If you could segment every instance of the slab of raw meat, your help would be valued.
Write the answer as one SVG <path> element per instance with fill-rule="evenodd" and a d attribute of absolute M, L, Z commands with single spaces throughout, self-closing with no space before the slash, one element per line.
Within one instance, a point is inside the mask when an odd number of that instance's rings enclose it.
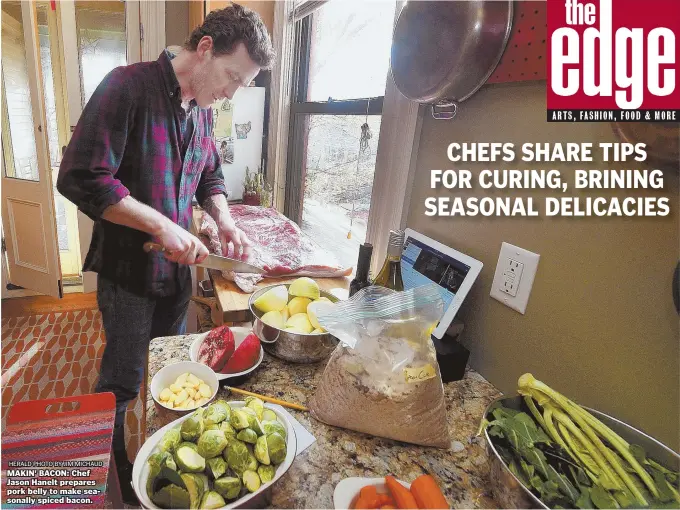
<path fill-rule="evenodd" d="M 350 275 L 353 269 L 342 267 L 337 261 L 334 256 L 319 246 L 308 236 L 302 232 L 298 225 L 274 209 L 243 205 L 232 205 L 229 209 L 237 226 L 246 233 L 253 244 L 252 255 L 248 262 L 262 268 L 266 271 L 265 277 L 301 276 L 318 277 L 337 277 Z M 204 212 L 200 223 L 199 236 L 211 253 L 233 257 L 233 248 L 230 244 L 228 253 L 223 253 L 215 222 L 210 215 Z M 234 281 L 244 292 L 251 293 L 255 290 L 255 285 L 262 280 L 263 275 L 238 273 L 223 270 L 222 275 L 227 279 Z"/>

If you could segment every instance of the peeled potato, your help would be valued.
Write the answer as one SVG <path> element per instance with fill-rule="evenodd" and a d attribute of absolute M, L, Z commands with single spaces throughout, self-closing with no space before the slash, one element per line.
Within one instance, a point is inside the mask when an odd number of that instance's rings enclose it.
<path fill-rule="evenodd" d="M 318 321 L 317 317 L 319 310 L 322 310 L 329 305 L 323 301 L 318 300 L 313 302 L 309 304 L 306 311 L 308 316 L 309 321 L 314 329 L 319 329 L 322 327 Z"/>
<path fill-rule="evenodd" d="M 176 395 L 174 403 L 175 405 L 179 405 L 181 404 L 189 398 L 188 393 L 184 390 L 183 390 L 178 394 Z"/>
<path fill-rule="evenodd" d="M 293 297 L 287 306 L 290 316 L 293 316 L 300 313 L 307 313 L 307 309 L 308 305 L 312 302 L 309 298 L 301 297 Z"/>
<path fill-rule="evenodd" d="M 288 290 L 289 294 L 293 296 L 305 297 L 314 300 L 320 298 L 320 290 L 318 284 L 310 278 L 306 277 L 301 277 L 292 282 Z"/>
<path fill-rule="evenodd" d="M 300 313 L 290 317 L 285 325 L 286 329 L 293 328 L 301 333 L 308 334 L 312 332 L 314 328 L 310 322 L 308 317 L 306 313 Z"/>
<path fill-rule="evenodd" d="M 187 372 L 181 375 L 168 387 L 163 389 L 159 395 L 159 399 L 165 405 L 170 408 L 185 410 L 194 408 L 200 406 L 199 402 L 204 400 L 207 401 L 212 394 L 210 387 L 193 374 Z M 206 387 L 201 389 L 202 385 Z"/>
<path fill-rule="evenodd" d="M 271 311 L 281 311 L 286 306 L 288 299 L 288 291 L 285 286 L 278 286 L 271 289 L 255 300 L 253 304 L 257 309 L 265 313 Z"/>
<path fill-rule="evenodd" d="M 266 324 L 275 328 L 282 329 L 284 322 L 281 312 L 277 311 L 271 311 L 266 313 L 261 317 L 261 321 Z"/>
<path fill-rule="evenodd" d="M 207 384 L 201 384 L 198 389 L 198 393 L 199 393 L 201 397 L 206 398 L 210 397 L 212 393 L 212 392 L 210 388 Z"/>

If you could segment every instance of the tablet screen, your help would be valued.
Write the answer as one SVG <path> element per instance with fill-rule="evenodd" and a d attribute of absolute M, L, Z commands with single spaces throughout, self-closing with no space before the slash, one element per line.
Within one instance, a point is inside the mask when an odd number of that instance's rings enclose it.
<path fill-rule="evenodd" d="M 405 243 L 401 260 L 404 291 L 434 282 L 440 286 L 440 293 L 444 302 L 444 312 L 448 309 L 465 278 L 470 270 L 470 266 L 447 255 L 415 239 L 408 237 Z"/>

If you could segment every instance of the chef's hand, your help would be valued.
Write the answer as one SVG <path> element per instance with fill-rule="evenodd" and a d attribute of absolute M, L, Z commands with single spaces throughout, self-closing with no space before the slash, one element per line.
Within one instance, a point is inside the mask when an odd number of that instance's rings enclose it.
<path fill-rule="evenodd" d="M 202 262 L 209 254 L 208 250 L 200 240 L 189 232 L 168 220 L 157 234 L 158 241 L 165 249 L 164 255 L 171 261 L 181 264 L 189 265 Z"/>
<path fill-rule="evenodd" d="M 252 248 L 252 243 L 244 232 L 238 228 L 233 220 L 231 218 L 221 221 L 218 225 L 218 230 L 221 244 L 224 256 L 228 256 L 229 250 L 229 242 L 234 246 L 233 254 L 234 258 L 246 261 L 250 259 Z"/>

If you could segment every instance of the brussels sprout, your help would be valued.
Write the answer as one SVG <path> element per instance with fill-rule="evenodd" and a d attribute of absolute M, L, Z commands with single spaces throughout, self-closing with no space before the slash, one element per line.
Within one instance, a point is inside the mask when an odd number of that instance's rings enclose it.
<path fill-rule="evenodd" d="M 236 438 L 237 433 L 235 429 L 233 428 L 231 424 L 226 421 L 223 421 L 223 422 L 219 424 L 220 429 L 224 432 L 226 438 L 228 439 L 232 438 Z"/>
<path fill-rule="evenodd" d="M 159 447 L 160 451 L 173 453 L 181 441 L 181 437 L 179 429 L 174 428 L 167 431 L 162 438 L 159 443 Z"/>
<path fill-rule="evenodd" d="M 210 489 L 210 485 L 208 477 L 203 473 L 192 473 L 192 475 L 196 478 L 198 482 L 203 484 L 204 492 L 204 493 L 209 491 Z"/>
<path fill-rule="evenodd" d="M 177 466 L 184 472 L 202 472 L 205 468 L 205 458 L 203 457 L 197 452 L 191 448 L 186 446 L 178 449 L 177 452 Z"/>
<path fill-rule="evenodd" d="M 246 413 L 254 416 L 257 416 L 255 409 L 253 409 L 247 406 L 243 407 L 241 407 L 240 410 Z"/>
<path fill-rule="evenodd" d="M 266 436 L 260 436 L 257 440 L 254 449 L 254 454 L 258 462 L 267 465 L 271 463 L 268 451 L 268 447 L 267 440 Z"/>
<path fill-rule="evenodd" d="M 169 452 L 159 452 L 151 455 L 147 460 L 149 467 L 149 474 L 146 486 L 148 495 L 151 496 L 153 492 L 152 488 L 156 477 L 160 474 L 163 467 L 167 467 L 176 471 L 176 465 Z M 170 464 L 167 463 L 169 459 Z"/>
<path fill-rule="evenodd" d="M 214 489 L 226 499 L 234 499 L 238 497 L 241 490 L 241 482 L 239 478 L 226 476 L 216 479 L 214 483 Z"/>
<path fill-rule="evenodd" d="M 226 473 L 228 467 L 226 461 L 221 457 L 215 457 L 213 458 L 207 459 L 206 463 L 207 465 L 207 470 L 213 479 L 217 479 Z"/>
<path fill-rule="evenodd" d="M 189 494 L 190 500 L 190 509 L 198 509 L 203 493 L 204 492 L 202 483 L 199 484 L 195 478 L 190 474 L 186 473 L 181 475 L 182 480 L 183 480 Z"/>
<path fill-rule="evenodd" d="M 248 422 L 248 428 L 249 428 L 256 432 L 257 436 L 263 435 L 263 431 L 261 423 L 256 414 L 252 409 L 246 407 L 242 409 L 246 414 Z"/>
<path fill-rule="evenodd" d="M 270 409 L 264 409 L 263 415 L 262 416 L 261 421 L 277 421 L 277 416 L 275 412 Z"/>
<path fill-rule="evenodd" d="M 249 424 L 249 420 L 248 415 L 243 409 L 238 409 L 233 411 L 231 415 L 230 422 L 234 429 L 239 430 L 243 429 L 248 428 Z"/>
<path fill-rule="evenodd" d="M 260 465 L 257 471 L 262 483 L 267 483 L 273 480 L 276 473 L 276 468 L 271 465 Z"/>
<path fill-rule="evenodd" d="M 261 485 L 261 481 L 257 472 L 248 470 L 243 473 L 243 482 L 248 491 L 252 493 L 258 490 Z"/>
<path fill-rule="evenodd" d="M 194 451 L 198 451 L 197 445 L 195 443 L 187 441 L 185 441 L 180 443 L 177 447 L 173 456 L 173 460 L 176 466 L 177 461 L 178 463 L 177 452 L 178 450 L 183 447 L 187 447 L 193 449 Z"/>
<path fill-rule="evenodd" d="M 222 400 L 218 400 L 211 404 L 207 407 L 204 415 L 204 419 L 207 425 L 214 424 L 218 424 L 226 420 L 229 421 L 231 413 L 231 409 L 229 405 L 226 401 Z"/>
<path fill-rule="evenodd" d="M 264 402 L 260 399 L 256 397 L 248 397 L 245 399 L 246 407 L 254 410 L 256 412 L 258 419 L 262 420 L 264 409 Z"/>
<path fill-rule="evenodd" d="M 239 476 L 247 469 L 250 462 L 250 453 L 245 443 L 238 440 L 231 440 L 225 450 L 226 460 L 229 467 L 231 469 Z"/>
<path fill-rule="evenodd" d="M 262 421 L 262 428 L 265 435 L 268 435 L 275 432 L 279 433 L 284 439 L 287 439 L 287 433 L 286 429 L 283 424 L 278 421 Z"/>
<path fill-rule="evenodd" d="M 268 451 L 270 459 L 273 464 L 279 464 L 284 461 L 286 456 L 287 450 L 287 446 L 285 441 L 283 437 L 275 432 L 266 436 Z"/>
<path fill-rule="evenodd" d="M 198 454 L 207 459 L 219 456 L 227 445 L 227 440 L 224 434 L 221 430 L 211 430 L 203 432 L 203 433 L 198 440 L 197 447 Z"/>
<path fill-rule="evenodd" d="M 199 409 L 183 422 L 180 428 L 182 439 L 186 441 L 197 441 L 198 439 L 204 431 L 205 424 L 202 416 L 203 410 Z"/>
<path fill-rule="evenodd" d="M 219 424 L 211 423 L 213 424 L 205 425 L 204 430 L 204 431 L 213 430 L 219 430 Z"/>
<path fill-rule="evenodd" d="M 249 460 L 247 466 L 247 470 L 249 470 L 256 471 L 259 465 L 259 463 L 256 458 L 254 454 L 252 445 L 247 445 Z"/>
<path fill-rule="evenodd" d="M 237 439 L 247 443 L 255 444 L 258 437 L 256 433 L 252 429 L 249 428 L 239 431 L 237 435 Z"/>
<path fill-rule="evenodd" d="M 190 508 L 190 496 L 188 491 L 174 484 L 170 484 L 163 487 L 151 497 L 152 501 L 161 508 L 170 508 L 168 509 L 176 508 L 180 509 L 185 508 Z"/>
<path fill-rule="evenodd" d="M 177 449 L 182 448 L 180 447 L 186 446 L 198 451 L 198 448 L 196 443 L 188 441 L 183 441 L 178 445 Z"/>
<path fill-rule="evenodd" d="M 226 505 L 226 503 L 222 496 L 218 493 L 214 491 L 210 491 L 203 495 L 199 508 L 202 509 L 217 509 L 222 507 Z"/>

